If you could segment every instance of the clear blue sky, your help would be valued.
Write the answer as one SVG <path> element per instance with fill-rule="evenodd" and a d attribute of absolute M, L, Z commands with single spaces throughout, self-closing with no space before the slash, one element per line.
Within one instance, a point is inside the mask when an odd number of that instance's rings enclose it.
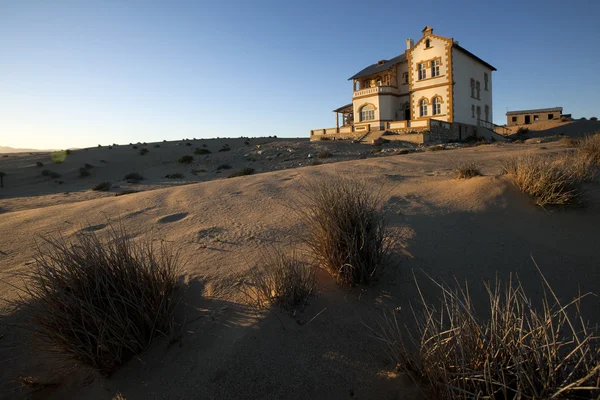
<path fill-rule="evenodd" d="M 60 148 L 195 137 L 276 135 L 307 137 L 309 129 L 335 126 L 332 110 L 351 101 L 352 84 L 346 79 L 367 65 L 402 53 L 407 36 L 418 39 L 424 26 L 431 25 L 436 33 L 459 40 L 462 46 L 494 65 L 494 122 L 504 123 L 506 109 L 536 108 L 561 105 L 576 117 L 600 116 L 600 44 L 600 2 L 587 0 L 423 1 L 412 4 L 403 1 L 221 0 L 217 1 L 85 0 L 0 0 L 0 144 L 15 147 Z"/>

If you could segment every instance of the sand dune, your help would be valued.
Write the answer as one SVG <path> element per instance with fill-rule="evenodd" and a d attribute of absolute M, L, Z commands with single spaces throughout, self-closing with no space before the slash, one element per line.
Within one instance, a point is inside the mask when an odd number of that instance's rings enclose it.
<path fill-rule="evenodd" d="M 436 299 L 421 271 L 448 282 L 454 278 L 472 283 L 517 274 L 534 294 L 540 291 L 539 277 L 532 261 L 533 256 L 561 298 L 569 300 L 580 291 L 596 290 L 600 285 L 596 246 L 600 216 L 600 196 L 593 182 L 588 207 L 557 212 L 543 212 L 501 176 L 500 159 L 529 151 L 546 153 L 564 151 L 559 142 L 536 145 L 492 145 L 454 150 L 397 155 L 306 167 L 306 153 L 290 141 L 272 141 L 274 157 L 288 145 L 300 158 L 282 162 L 281 168 L 266 158 L 253 162 L 245 161 L 246 148 L 228 140 L 233 149 L 227 155 L 216 152 L 223 142 L 208 145 L 217 160 L 184 168 L 173 161 L 190 148 L 174 146 L 160 156 L 160 147 L 141 157 L 127 145 L 96 153 L 73 152 L 69 161 L 54 167 L 65 176 L 64 190 L 75 192 L 98 180 L 116 180 L 130 170 L 120 167 L 117 157 L 142 159 L 137 170 L 149 179 L 141 184 L 156 189 L 117 197 L 112 194 L 91 192 L 71 193 L 77 199 L 67 203 L 63 194 L 37 176 L 34 157 L 25 156 L 9 168 L 33 171 L 19 182 L 9 180 L 0 205 L 5 210 L 0 219 L 0 268 L 4 280 L 0 285 L 4 298 L 14 298 L 21 283 L 13 274 L 26 269 L 32 262 L 35 235 L 61 232 L 68 235 L 87 226 L 100 232 L 106 229 L 107 218 L 122 220 L 133 235 L 150 234 L 181 246 L 186 262 L 186 278 L 189 282 L 183 313 L 186 322 L 180 341 L 172 344 L 161 339 L 138 359 L 134 359 L 109 378 L 99 377 L 80 367 L 59 375 L 56 365 L 36 354 L 24 333 L 10 325 L 19 318 L 4 306 L 5 321 L 0 326 L 0 346 L 3 362 L 1 377 L 3 397 L 111 399 L 118 392 L 128 399 L 147 398 L 341 398 L 418 399 L 417 389 L 403 376 L 395 374 L 366 329 L 382 308 L 407 306 L 416 299 L 412 270 L 424 283 L 427 298 Z M 292 245 L 302 226 L 288 205 L 305 181 L 319 175 L 358 177 L 375 183 L 382 182 L 389 188 L 388 216 L 403 245 L 397 252 L 397 269 L 384 275 L 374 286 L 344 290 L 336 286 L 327 275 L 319 276 L 320 293 L 303 312 L 293 316 L 277 309 L 256 316 L 227 277 L 245 271 L 260 259 L 259 249 L 266 244 Z M 453 180 L 452 164 L 465 158 L 479 161 L 484 176 L 462 181 Z M 257 170 L 270 172 L 222 180 L 214 167 L 219 162 L 230 162 L 234 169 L 254 163 Z M 325 147 L 341 157 L 357 158 L 370 147 L 316 142 L 309 153 Z M 40 381 L 54 384 L 32 394 L 30 388 L 21 389 L 16 379 L 31 375 Z M 87 161 L 97 166 L 93 180 L 77 181 L 74 168 Z M 160 176 L 183 170 L 188 184 L 174 187 Z M 584 304 L 588 317 L 600 316 L 600 303 L 596 297 Z M 207 175 L 193 176 L 189 170 L 206 166 Z M 484 292 L 474 287 L 472 297 L 483 300 Z M 39 188 L 42 200 L 30 200 Z M 103 167 L 100 158 L 109 162 Z"/>

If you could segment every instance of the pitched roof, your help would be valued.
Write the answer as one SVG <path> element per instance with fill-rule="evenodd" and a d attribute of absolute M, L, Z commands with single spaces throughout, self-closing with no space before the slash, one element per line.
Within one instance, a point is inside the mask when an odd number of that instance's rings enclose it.
<path fill-rule="evenodd" d="M 385 71 L 390 69 L 396 64 L 406 61 L 405 53 L 402 54 L 384 62 L 385 63 L 377 63 L 369 66 L 347 79 L 350 80 L 356 79 L 374 74 Z"/>
<path fill-rule="evenodd" d="M 454 43 L 453 41 L 453 47 L 456 48 L 472 58 L 478 61 L 489 68 L 493 71 L 497 71 L 497 69 L 491 65 L 467 50 L 461 46 L 455 41 Z"/>
<path fill-rule="evenodd" d="M 334 110 L 332 111 L 335 112 L 347 112 L 352 111 L 353 107 L 353 103 L 348 103 L 350 104 L 345 105 Z"/>
<path fill-rule="evenodd" d="M 563 108 L 561 107 L 556 107 L 552 108 L 536 109 L 526 110 L 508 111 L 505 115 L 522 114 L 538 113 L 555 112 L 560 112 L 562 113 Z"/>

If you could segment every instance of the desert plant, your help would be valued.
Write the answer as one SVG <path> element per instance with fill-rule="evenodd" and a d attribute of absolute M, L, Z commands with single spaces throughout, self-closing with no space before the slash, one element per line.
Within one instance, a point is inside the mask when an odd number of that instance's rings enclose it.
<path fill-rule="evenodd" d="M 45 165 L 43 163 L 38 161 L 37 163 L 36 161 L 36 167 L 41 168 Z"/>
<path fill-rule="evenodd" d="M 185 155 L 187 156 L 181 156 L 183 157 L 179 158 L 178 162 L 184 164 L 190 164 L 192 163 L 194 159 L 193 156 L 189 155 Z"/>
<path fill-rule="evenodd" d="M 554 161 L 551 158 L 538 155 L 527 154 L 523 156 L 515 157 L 508 160 L 503 163 L 504 170 L 523 193 L 527 193 L 534 198 L 536 204 L 543 208 L 548 205 L 565 205 L 578 203 L 581 199 L 583 192 L 579 184 L 581 180 L 575 179 L 571 171 L 562 164 Z"/>
<path fill-rule="evenodd" d="M 318 160 L 314 160 L 308 164 L 311 166 L 315 166 L 322 165 L 323 163 L 322 161 Z"/>
<path fill-rule="evenodd" d="M 4 178 L 6 175 L 6 173 L 1 171 L 0 172 L 0 188 L 3 188 L 4 186 L 4 181 L 3 183 Z"/>
<path fill-rule="evenodd" d="M 317 158 L 322 159 L 331 157 L 333 154 L 331 152 L 327 151 L 321 151 L 317 153 Z"/>
<path fill-rule="evenodd" d="M 475 311 L 481 303 L 472 300 L 468 286 L 453 288 L 433 281 L 440 288 L 441 298 L 439 308 L 428 304 L 421 294 L 419 310 L 414 309 L 399 321 L 395 313 L 387 313 L 380 319 L 379 327 L 372 330 L 376 339 L 381 341 L 390 358 L 420 386 L 430 399 L 593 399 L 600 395 L 600 335 L 585 324 L 580 314 L 580 301 L 586 295 L 580 295 L 567 304 L 561 303 L 546 280 L 542 275 L 544 287 L 540 310 L 533 307 L 531 297 L 518 280 L 503 285 L 498 279 L 494 284 L 484 283 L 488 296 L 488 309 L 483 316 Z"/>
<path fill-rule="evenodd" d="M 42 175 L 45 176 L 55 179 L 60 177 L 61 176 L 60 174 L 50 170 L 46 169 L 45 168 L 42 172 Z"/>
<path fill-rule="evenodd" d="M 516 134 L 520 136 L 525 135 L 528 133 L 529 133 L 529 128 L 525 127 L 519 127 L 516 133 Z"/>
<path fill-rule="evenodd" d="M 138 146 L 137 145 L 133 145 L 132 148 L 134 149 L 138 149 Z"/>
<path fill-rule="evenodd" d="M 234 172 L 227 176 L 229 177 L 227 178 L 231 178 L 243 176 L 252 174 L 254 171 L 254 169 L 252 168 L 246 167 L 236 172 Z"/>
<path fill-rule="evenodd" d="M 288 255 L 276 248 L 261 251 L 261 261 L 241 279 L 242 283 L 240 288 L 259 309 L 272 305 L 278 305 L 289 310 L 304 306 L 316 289 L 316 279 L 315 268 L 310 264 L 300 261 L 296 254 Z"/>
<path fill-rule="evenodd" d="M 193 171 L 192 169 L 192 174 L 193 174 L 197 175 L 196 174 L 204 173 L 207 171 L 204 169 L 194 169 Z"/>
<path fill-rule="evenodd" d="M 597 121 L 598 119 L 598 118 L 594 116 L 595 117 L 590 117 L 590 121 Z"/>
<path fill-rule="evenodd" d="M 586 136 L 580 141 L 579 145 L 580 151 L 587 155 L 591 160 L 596 165 L 600 166 L 600 133 L 596 133 L 595 135 L 590 135 Z"/>
<path fill-rule="evenodd" d="M 130 182 L 138 182 L 145 179 L 142 175 L 136 172 L 131 172 L 133 173 L 129 173 L 124 176 L 123 180 Z"/>
<path fill-rule="evenodd" d="M 105 182 L 107 181 L 94 185 L 91 189 L 91 190 L 96 191 L 109 191 L 112 185 L 110 182 Z"/>
<path fill-rule="evenodd" d="M 150 151 L 146 148 L 141 148 L 143 149 L 140 149 L 139 153 L 140 155 L 144 155 L 148 153 Z"/>
<path fill-rule="evenodd" d="M 386 259 L 392 244 L 391 235 L 385 219 L 383 187 L 358 180 L 339 176 L 334 178 L 320 178 L 304 184 L 293 207 L 298 214 L 304 226 L 301 239 L 307 246 L 317 263 L 323 267 L 341 284 L 357 285 L 369 283 L 386 264 Z"/>
<path fill-rule="evenodd" d="M 198 155 L 202 155 L 209 154 L 212 152 L 210 150 L 203 148 L 196 148 L 194 152 L 194 154 Z"/>
<path fill-rule="evenodd" d="M 217 150 L 220 152 L 223 152 L 230 151 L 230 148 L 228 144 L 224 144 L 221 149 Z"/>
<path fill-rule="evenodd" d="M 87 168 L 83 167 L 82 167 L 80 168 L 79 169 L 79 176 L 83 178 L 84 177 L 89 177 L 91 174 Z"/>
<path fill-rule="evenodd" d="M 85 163 L 84 166 L 84 168 L 89 169 L 95 168 L 94 167 L 94 166 L 88 163 Z"/>
<path fill-rule="evenodd" d="M 223 164 L 219 165 L 216 169 L 217 171 L 227 169 L 231 169 L 232 167 L 231 165 L 227 164 Z"/>
<path fill-rule="evenodd" d="M 185 176 L 181 173 L 175 173 L 171 174 L 167 174 L 165 177 L 165 178 L 170 179 L 181 179 Z"/>
<path fill-rule="evenodd" d="M 155 144 L 154 147 L 155 148 L 160 148 L 160 145 L 159 144 Z"/>
<path fill-rule="evenodd" d="M 456 179 L 469 179 L 476 176 L 480 176 L 481 174 L 478 163 L 474 161 L 461 161 L 455 166 L 454 170 Z"/>
<path fill-rule="evenodd" d="M 162 243 L 159 247 L 147 238 L 135 243 L 122 227 L 109 226 L 108 232 L 104 238 L 93 232 L 79 232 L 69 242 L 63 236 L 43 238 L 43 246 L 38 246 L 33 271 L 26 274 L 25 295 L 16 303 L 25 313 L 28 325 L 34 332 L 41 343 L 51 350 L 83 362 L 104 373 L 109 373 L 145 348 L 155 337 L 169 332 L 173 323 L 173 311 L 178 299 L 179 254 Z"/>

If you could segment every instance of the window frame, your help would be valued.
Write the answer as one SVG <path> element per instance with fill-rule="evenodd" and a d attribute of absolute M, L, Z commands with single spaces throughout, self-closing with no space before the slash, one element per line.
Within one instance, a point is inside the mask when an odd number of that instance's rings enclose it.
<path fill-rule="evenodd" d="M 442 102 L 440 97 L 438 96 L 437 96 L 433 98 L 431 103 L 432 105 L 432 115 L 440 115 L 442 114 L 441 110 L 441 106 Z"/>
<path fill-rule="evenodd" d="M 475 118 L 475 105 L 472 105 L 471 108 L 472 114 L 472 118 Z"/>
<path fill-rule="evenodd" d="M 489 91 L 489 77 L 488 73 L 484 73 L 484 89 L 485 91 Z"/>
<path fill-rule="evenodd" d="M 475 79 L 473 78 L 470 79 L 471 96 L 473 98 L 475 98 Z"/>
<path fill-rule="evenodd" d="M 374 115 L 375 108 L 372 104 L 368 104 L 361 107 L 359 113 L 360 122 L 369 121 L 375 120 L 375 113 Z M 367 117 L 372 117 L 370 118 Z"/>
<path fill-rule="evenodd" d="M 438 57 L 438 59 L 431 60 L 431 76 L 432 78 L 440 76 L 440 69 L 441 61 Z"/>
<path fill-rule="evenodd" d="M 485 121 L 488 122 L 489 122 L 489 119 L 490 109 L 488 105 L 485 105 L 484 109 L 485 117 Z"/>
<path fill-rule="evenodd" d="M 418 78 L 419 82 L 421 80 L 427 79 L 427 68 L 426 63 L 418 63 L 417 66 Z"/>
<path fill-rule="evenodd" d="M 428 116 L 428 104 L 427 99 L 421 99 L 419 102 L 419 113 L 420 117 L 424 117 Z"/>
<path fill-rule="evenodd" d="M 481 86 L 479 81 L 476 81 L 476 91 L 477 97 L 475 98 L 480 99 Z"/>

